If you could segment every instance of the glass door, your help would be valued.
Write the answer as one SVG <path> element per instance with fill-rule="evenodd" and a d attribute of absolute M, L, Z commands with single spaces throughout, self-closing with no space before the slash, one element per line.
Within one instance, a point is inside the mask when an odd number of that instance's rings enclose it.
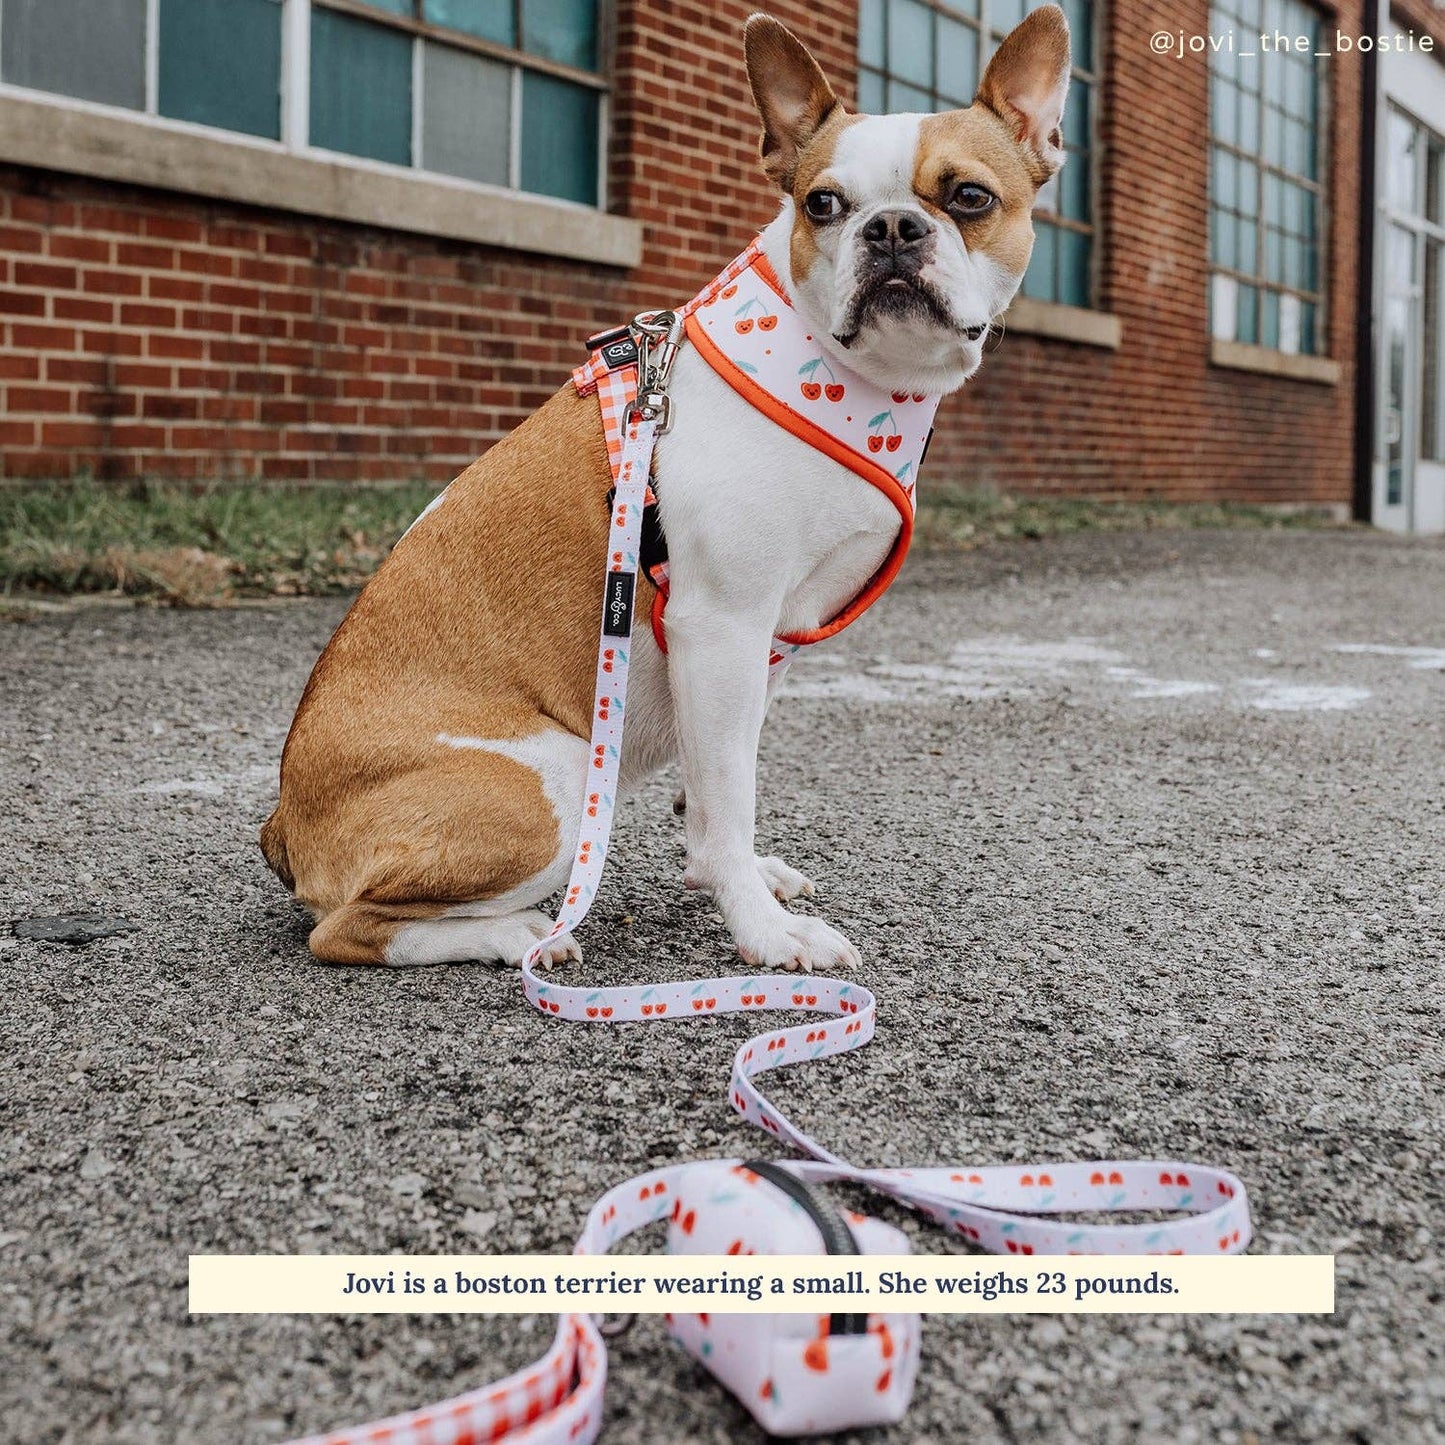
<path fill-rule="evenodd" d="M 1376 525 L 1400 532 L 1445 532 L 1445 309 L 1445 139 L 1393 104 L 1388 110 L 1383 145 L 1385 193 L 1381 203 L 1377 306 L 1377 422 L 1372 518 Z"/>

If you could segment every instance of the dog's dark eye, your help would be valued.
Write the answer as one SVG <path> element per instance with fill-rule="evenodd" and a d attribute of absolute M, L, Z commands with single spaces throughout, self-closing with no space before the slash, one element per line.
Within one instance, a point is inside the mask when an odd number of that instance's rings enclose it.
<path fill-rule="evenodd" d="M 808 217 L 815 222 L 826 222 L 840 218 L 847 211 L 847 204 L 837 192 L 819 188 L 808 193 L 804 202 L 804 208 Z"/>
<path fill-rule="evenodd" d="M 984 187 L 974 183 L 963 183 L 955 187 L 949 201 L 949 208 L 971 217 L 982 215 L 996 204 L 997 198 Z"/>

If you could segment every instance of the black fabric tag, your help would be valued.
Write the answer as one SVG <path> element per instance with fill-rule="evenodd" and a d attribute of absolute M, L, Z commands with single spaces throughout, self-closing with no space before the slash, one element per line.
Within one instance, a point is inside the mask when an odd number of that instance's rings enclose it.
<path fill-rule="evenodd" d="M 629 327 L 621 326 L 588 338 L 587 345 L 588 349 L 599 353 L 608 369 L 613 370 L 637 363 L 639 355 L 638 347 Z"/>
<path fill-rule="evenodd" d="M 604 594 L 604 608 L 603 631 L 605 635 L 615 637 L 626 637 L 630 635 L 635 587 L 635 574 L 628 571 L 608 571 Z"/>

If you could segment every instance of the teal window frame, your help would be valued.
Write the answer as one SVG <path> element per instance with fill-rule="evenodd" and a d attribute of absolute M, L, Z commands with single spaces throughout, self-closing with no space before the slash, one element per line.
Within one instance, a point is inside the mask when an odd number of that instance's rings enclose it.
<path fill-rule="evenodd" d="M 43 96 L 52 103 L 117 110 L 158 124 L 195 128 L 300 155 L 317 155 L 362 167 L 388 166 L 451 183 L 551 197 L 605 211 L 613 0 L 498 0 L 488 17 L 465 29 L 456 28 L 468 15 L 451 0 L 245 0 L 250 15 L 265 15 L 262 5 L 275 10 L 276 31 L 252 50 L 266 57 L 267 71 L 250 106 L 205 105 L 204 89 L 188 86 L 186 73 L 163 48 L 167 34 L 196 35 L 195 25 L 163 25 L 164 6 L 185 5 L 189 0 L 139 0 L 135 42 L 144 55 L 144 94 L 84 94 L 72 89 L 40 89 L 0 73 L 0 91 Z M 410 69 L 404 80 L 410 114 L 378 136 L 376 125 L 362 125 L 350 150 L 344 112 L 335 108 L 313 129 L 313 105 L 327 93 L 312 65 L 316 16 L 337 20 L 354 36 L 368 26 L 406 36 Z M 424 92 L 428 47 L 478 59 L 478 77 L 496 85 L 494 144 L 484 164 L 457 160 L 455 135 L 437 148 L 443 168 L 426 164 L 427 115 Z M 526 144 L 525 127 L 545 124 L 545 97 L 565 99 L 563 132 L 578 142 L 569 156 L 564 146 Z M 401 62 L 386 66 L 393 106 L 401 102 Z M 498 157 L 502 114 L 506 117 L 505 165 Z M 23 0 L 0 0 L 0 35 L 7 7 Z M 381 65 L 387 46 L 372 46 Z M 337 87 L 328 87 L 334 107 L 339 106 Z"/>
<path fill-rule="evenodd" d="M 1009 30 L 1044 0 L 861 0 L 859 14 L 858 94 L 861 110 L 879 113 L 895 110 L 945 110 L 968 105 L 979 87 L 988 62 Z M 1098 0 L 1062 0 L 1073 32 L 1074 63 L 1071 70 L 1070 97 L 1065 110 L 1064 139 L 1068 159 L 1062 171 L 1041 189 L 1034 208 L 1035 248 L 1020 291 L 1030 298 L 1088 309 L 1097 307 L 1099 265 L 1097 211 L 1100 152 L 1097 121 L 1101 86 L 1099 33 L 1102 5 Z M 925 17 L 930 37 L 926 68 L 916 64 L 916 52 L 907 58 L 893 54 L 895 42 Z M 940 58 L 949 48 L 974 60 L 956 80 L 942 69 Z"/>
<path fill-rule="evenodd" d="M 1287 354 L 1328 355 L 1328 119 L 1329 115 L 1328 16 L 1303 0 L 1211 0 L 1210 35 L 1232 38 L 1232 45 L 1212 49 L 1209 59 L 1209 331 L 1214 340 L 1241 343 Z M 1307 53 L 1260 48 L 1260 35 L 1311 36 Z"/>

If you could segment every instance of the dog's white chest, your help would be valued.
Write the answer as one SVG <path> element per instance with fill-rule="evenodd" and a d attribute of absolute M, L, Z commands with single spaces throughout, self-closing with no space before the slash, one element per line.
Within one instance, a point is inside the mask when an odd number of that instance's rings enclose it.
<path fill-rule="evenodd" d="M 893 502 L 857 474 L 773 422 L 742 398 L 691 349 L 686 347 L 678 360 L 672 386 L 674 421 L 672 431 L 659 442 L 656 467 L 657 489 L 675 578 L 700 571 L 710 590 L 746 594 L 781 584 L 777 633 L 817 628 L 860 592 L 887 556 L 901 523 Z"/>

